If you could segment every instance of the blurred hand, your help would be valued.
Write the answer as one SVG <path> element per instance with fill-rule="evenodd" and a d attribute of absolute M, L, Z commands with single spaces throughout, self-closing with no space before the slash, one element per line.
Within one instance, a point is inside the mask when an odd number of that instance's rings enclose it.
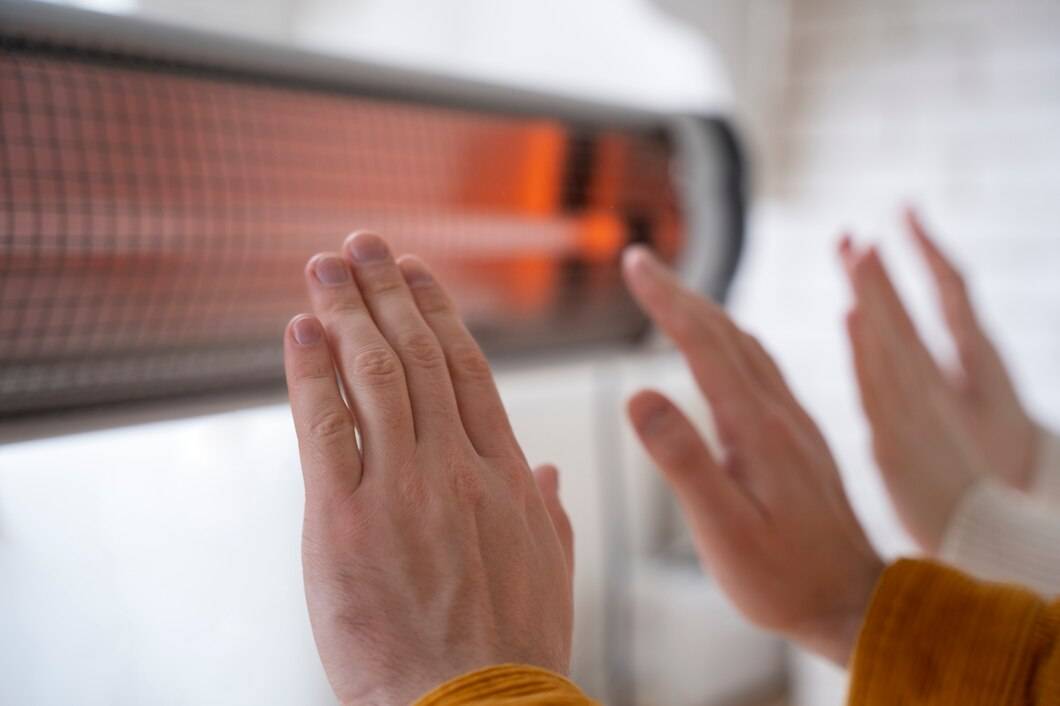
<path fill-rule="evenodd" d="M 754 623 L 784 635 L 844 666 L 848 661 L 874 587 L 883 567 L 848 503 L 835 462 L 819 430 L 792 395 L 775 364 L 754 338 L 738 329 L 717 306 L 685 289 L 646 249 L 632 247 L 624 258 L 624 272 L 630 289 L 642 308 L 682 351 L 703 394 L 709 400 L 725 453 L 716 459 L 678 407 L 656 391 L 642 391 L 629 401 L 629 415 L 640 439 L 672 485 L 693 530 L 702 563 L 738 607 Z"/>
<path fill-rule="evenodd" d="M 363 233 L 348 238 L 342 253 L 317 254 L 305 269 L 315 315 L 294 318 L 285 335 L 286 374 L 307 492 L 303 546 L 305 590 L 314 635 L 329 682 L 342 703 L 407 703 L 450 678 L 480 667 L 512 662 L 568 672 L 572 623 L 572 534 L 559 500 L 556 468 L 544 467 L 532 475 L 512 432 L 485 358 L 459 319 L 450 300 L 421 262 L 409 257 L 396 264 L 380 237 Z"/>
<path fill-rule="evenodd" d="M 987 471 L 987 465 L 960 417 L 957 399 L 916 332 L 874 248 L 858 253 L 848 239 L 844 239 L 840 249 L 855 293 L 856 305 L 847 318 L 848 334 L 852 344 L 856 374 L 863 405 L 872 430 L 873 449 L 886 486 L 901 520 L 918 544 L 928 552 L 937 552 L 950 518 L 962 494 Z"/>
<path fill-rule="evenodd" d="M 910 209 L 905 213 L 909 230 L 935 281 L 944 318 L 954 341 L 958 357 L 958 369 L 946 377 L 948 386 L 954 397 L 961 417 L 991 469 L 1009 486 L 1025 491 L 1030 483 L 1039 430 L 1024 409 L 998 351 L 980 325 L 961 273 L 945 256 L 928 234 L 915 211 Z"/>

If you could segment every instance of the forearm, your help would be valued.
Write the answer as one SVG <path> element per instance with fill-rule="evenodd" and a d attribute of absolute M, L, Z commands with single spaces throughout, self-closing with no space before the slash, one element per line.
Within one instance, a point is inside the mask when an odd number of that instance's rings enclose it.
<path fill-rule="evenodd" d="M 1060 697 L 1060 649 L 1057 645 L 1060 603 L 1048 605 L 1032 593 L 1013 586 L 981 583 L 934 562 L 902 560 L 887 569 L 879 582 L 860 635 L 852 666 L 849 706 L 880 706 L 900 703 L 926 706 L 1006 704 L 1024 705 L 1055 704 Z"/>
<path fill-rule="evenodd" d="M 516 706 L 590 706 L 597 703 L 581 693 L 578 687 L 564 677 L 546 670 L 520 665 L 508 664 L 478 670 L 449 681 L 433 690 L 415 702 L 414 706 Z"/>

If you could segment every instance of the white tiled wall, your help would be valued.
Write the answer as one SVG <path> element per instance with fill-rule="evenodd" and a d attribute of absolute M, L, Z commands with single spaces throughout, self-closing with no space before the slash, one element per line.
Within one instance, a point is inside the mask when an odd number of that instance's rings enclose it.
<path fill-rule="evenodd" d="M 839 230 L 852 227 L 861 238 L 878 240 L 931 345 L 945 354 L 946 344 L 925 272 L 904 237 L 898 217 L 900 205 L 909 199 L 919 205 L 946 248 L 962 263 L 987 324 L 997 338 L 1028 403 L 1041 421 L 1060 428 L 1060 3 L 1050 0 L 795 0 L 790 3 L 790 33 L 785 88 L 770 119 L 757 166 L 759 194 L 754 211 L 751 256 L 740 283 L 735 310 L 776 352 L 798 392 L 825 428 L 841 460 L 858 507 L 881 547 L 892 553 L 905 547 L 878 487 L 857 402 L 840 320 L 849 300 L 833 253 Z M 819 705 L 843 701 L 839 678 L 830 687 L 813 672 L 797 669 L 795 681 L 803 703 Z"/>

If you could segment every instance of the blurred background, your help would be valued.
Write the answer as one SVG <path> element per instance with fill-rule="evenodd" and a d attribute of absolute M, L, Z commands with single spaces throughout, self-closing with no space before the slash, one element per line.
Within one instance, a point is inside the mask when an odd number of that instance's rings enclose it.
<path fill-rule="evenodd" d="M 1060 6 L 1050 0 L 565 0 L 454 0 L 431 2 L 416 0 L 84 0 L 81 7 L 359 60 L 672 115 L 721 115 L 736 127 L 749 172 L 746 246 L 727 305 L 776 355 L 798 395 L 823 428 L 839 461 L 856 508 L 877 546 L 889 556 L 911 550 L 884 497 L 871 459 L 841 323 L 848 299 L 834 251 L 843 228 L 880 244 L 929 344 L 942 356 L 950 355 L 926 275 L 908 247 L 899 219 L 902 206 L 914 203 L 966 272 L 981 310 L 1038 421 L 1060 428 L 1060 199 Z M 15 704 L 332 704 L 313 646 L 302 598 L 299 553 L 302 490 L 289 414 L 281 393 L 266 404 L 176 408 L 170 420 L 71 434 L 8 432 L 0 449 L 0 702 Z M 593 695 L 612 704 L 840 704 L 845 691 L 841 673 L 745 625 L 696 564 L 676 510 L 622 419 L 621 402 L 632 390 L 648 384 L 672 393 L 707 429 L 710 418 L 678 360 L 662 342 L 651 340 L 580 353 L 497 358 L 499 383 L 529 460 L 557 462 L 577 540 L 575 679 Z"/>

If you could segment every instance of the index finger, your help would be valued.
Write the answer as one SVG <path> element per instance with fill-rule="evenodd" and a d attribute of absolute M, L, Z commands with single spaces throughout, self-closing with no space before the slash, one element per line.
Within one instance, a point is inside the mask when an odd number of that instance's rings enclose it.
<path fill-rule="evenodd" d="M 906 211 L 906 221 L 915 242 L 934 279 L 940 300 L 945 320 L 956 341 L 960 354 L 968 349 L 970 342 L 982 334 L 963 276 L 960 271 L 943 252 L 927 231 L 918 215 L 912 208 Z"/>
<path fill-rule="evenodd" d="M 900 298 L 876 248 L 870 247 L 856 259 L 851 270 L 851 277 L 855 293 L 859 301 L 863 302 L 867 311 L 871 312 L 878 323 L 892 327 L 905 338 L 917 335 L 913 322 Z"/>
<path fill-rule="evenodd" d="M 917 212 L 911 208 L 906 210 L 905 215 L 906 223 L 914 240 L 933 275 L 938 283 L 950 278 L 959 277 L 959 273 L 957 269 L 941 250 L 927 231 Z"/>
<path fill-rule="evenodd" d="M 284 359 L 289 398 L 298 441 L 307 497 L 330 496 L 356 489 L 361 479 L 361 461 L 356 442 L 354 419 L 339 390 L 334 363 L 320 322 L 312 316 L 299 315 L 290 322 L 284 336 Z"/>
<path fill-rule="evenodd" d="M 932 375 L 941 375 L 936 362 L 921 338 L 888 273 L 876 248 L 870 247 L 858 256 L 850 269 L 850 277 L 858 304 L 864 312 L 867 325 L 874 327 L 881 336 L 881 342 L 895 358 L 907 360 L 915 365 L 920 372 Z"/>
<path fill-rule="evenodd" d="M 721 434 L 727 438 L 751 434 L 758 411 L 758 393 L 741 359 L 735 327 L 718 307 L 690 291 L 644 247 L 634 246 L 627 250 L 623 259 L 623 272 L 635 299 L 662 331 L 673 340 L 684 355 L 699 387 L 710 402 Z"/>

